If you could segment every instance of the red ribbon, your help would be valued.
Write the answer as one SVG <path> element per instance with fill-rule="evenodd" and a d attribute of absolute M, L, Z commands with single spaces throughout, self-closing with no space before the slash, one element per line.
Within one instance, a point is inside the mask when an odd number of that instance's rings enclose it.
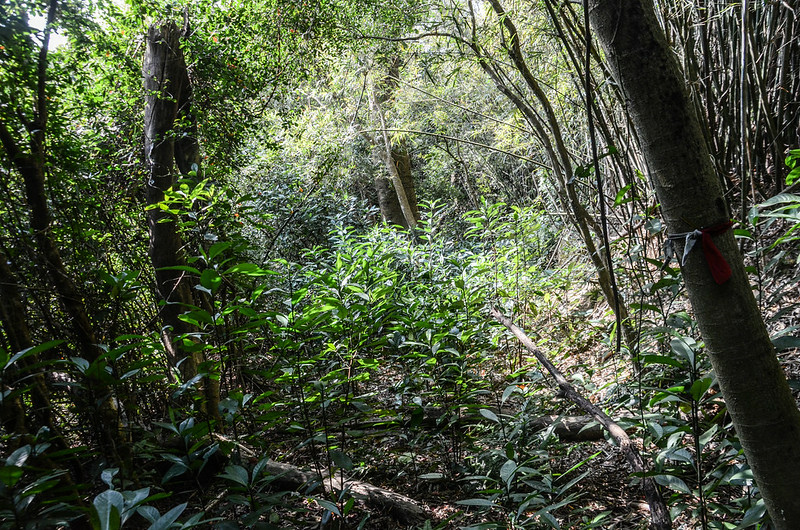
<path fill-rule="evenodd" d="M 702 245 L 705 258 L 714 279 L 717 284 L 721 285 L 728 281 L 732 274 L 731 268 L 722 255 L 712 240 L 712 236 L 721 235 L 732 227 L 732 221 L 699 230 L 702 232 Z"/>

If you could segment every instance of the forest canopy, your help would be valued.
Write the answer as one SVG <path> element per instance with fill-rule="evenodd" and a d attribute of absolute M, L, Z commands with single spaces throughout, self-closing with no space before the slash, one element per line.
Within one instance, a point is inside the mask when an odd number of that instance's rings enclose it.
<path fill-rule="evenodd" d="M 359 0 L 153 1 L 5 0 L 0 12 L 0 528 L 359 528 L 704 528 L 800 528 L 800 357 L 800 216 L 800 7 L 794 2 L 665 1 L 555 0 Z"/>

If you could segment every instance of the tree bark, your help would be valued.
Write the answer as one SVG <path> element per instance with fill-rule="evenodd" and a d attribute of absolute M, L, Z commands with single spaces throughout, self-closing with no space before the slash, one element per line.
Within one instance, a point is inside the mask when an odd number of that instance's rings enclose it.
<path fill-rule="evenodd" d="M 185 266 L 183 243 L 178 227 L 178 216 L 158 207 L 165 200 L 165 192 L 176 184 L 175 164 L 180 174 L 197 176 L 201 173 L 196 121 L 190 111 L 192 90 L 185 59 L 180 46 L 181 32 L 175 23 L 170 22 L 160 25 L 151 25 L 148 31 L 143 73 L 146 102 L 145 111 L 145 154 L 148 171 L 146 186 L 147 213 L 150 236 L 149 252 L 154 270 L 158 294 L 163 302 L 160 314 L 164 326 L 163 341 L 173 365 L 178 365 L 184 382 L 198 375 L 204 356 L 196 352 L 188 352 L 182 346 L 183 336 L 194 329 L 180 318 L 181 314 L 195 302 L 187 272 L 179 268 Z M 207 412 L 217 419 L 221 418 L 218 408 L 220 398 L 218 379 L 208 375 L 203 382 Z"/>
<path fill-rule="evenodd" d="M 404 143 L 397 147 L 393 147 L 387 132 L 386 122 L 383 107 L 390 100 L 397 85 L 400 61 L 399 57 L 393 57 L 390 65 L 388 75 L 384 81 L 381 92 L 377 94 L 374 86 L 370 93 L 370 105 L 380 124 L 380 140 L 374 140 L 378 155 L 388 172 L 388 180 L 382 177 L 376 178 L 375 183 L 382 215 L 384 221 L 402 226 L 407 229 L 414 229 L 420 217 L 418 207 L 413 177 L 411 170 L 410 157 Z"/>
<path fill-rule="evenodd" d="M 691 303 L 730 414 L 759 488 L 775 525 L 780 529 L 800 528 L 800 415 L 774 351 L 754 297 L 732 231 L 728 230 L 713 239 L 731 269 L 730 279 L 720 285 L 714 280 L 700 246 L 690 253 L 682 271 Z M 623 4 L 609 0 L 588 0 L 591 23 L 605 51 L 609 65 L 627 97 L 627 107 L 641 142 L 668 229 L 673 234 L 723 225 L 729 221 L 729 212 L 709 154 L 700 124 L 688 95 L 683 76 L 667 44 L 650 0 L 629 0 Z"/>

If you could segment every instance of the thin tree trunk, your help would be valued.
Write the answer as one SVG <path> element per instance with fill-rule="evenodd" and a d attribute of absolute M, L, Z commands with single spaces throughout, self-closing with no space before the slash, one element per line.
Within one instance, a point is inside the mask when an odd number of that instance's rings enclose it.
<path fill-rule="evenodd" d="M 581 238 L 597 273 L 598 282 L 606 300 L 621 322 L 621 331 L 631 354 L 635 356 L 639 338 L 628 313 L 627 306 L 620 293 L 615 293 L 612 285 L 611 264 L 607 263 L 601 251 L 597 246 L 596 240 L 602 240 L 602 227 L 584 207 L 579 198 L 572 178 L 574 174 L 572 160 L 564 141 L 561 128 L 549 99 L 528 66 L 521 48 L 519 34 L 511 17 L 498 0 L 490 0 L 491 6 L 501 23 L 501 40 L 512 64 L 533 94 L 544 114 L 543 119 L 529 101 L 520 94 L 518 88 L 513 88 L 506 82 L 507 76 L 472 35 L 472 40 L 464 40 L 479 60 L 479 65 L 492 80 L 497 88 L 519 109 L 543 146 L 552 166 L 553 173 L 556 178 L 556 190 L 558 198 L 571 213 L 571 219 Z"/>
<path fill-rule="evenodd" d="M 728 230 L 714 237 L 714 242 L 731 269 L 730 279 L 719 284 L 712 276 L 700 245 L 691 253 L 682 269 L 690 300 L 730 414 L 759 488 L 775 525 L 782 529 L 800 529 L 800 415 L 774 351 L 754 297 L 732 231 Z M 709 155 L 704 137 L 681 74 L 658 23 L 652 2 L 648 0 L 628 0 L 624 5 L 612 0 L 588 0 L 591 22 L 608 58 L 608 63 L 628 98 L 627 106 L 639 135 L 668 229 L 673 234 L 720 226 L 729 221 L 729 212 Z"/>
<path fill-rule="evenodd" d="M 400 225 L 408 229 L 415 229 L 419 218 L 419 213 L 408 151 L 403 145 L 394 148 L 388 134 L 383 107 L 391 98 L 396 87 L 399 74 L 400 57 L 393 57 L 387 77 L 383 83 L 382 90 L 378 95 L 373 85 L 369 95 L 371 109 L 379 121 L 381 139 L 371 141 L 376 146 L 378 155 L 387 170 L 393 190 L 389 188 L 385 179 L 378 177 L 375 182 L 383 219 L 388 222 Z M 402 218 L 398 216 L 398 208 Z"/>

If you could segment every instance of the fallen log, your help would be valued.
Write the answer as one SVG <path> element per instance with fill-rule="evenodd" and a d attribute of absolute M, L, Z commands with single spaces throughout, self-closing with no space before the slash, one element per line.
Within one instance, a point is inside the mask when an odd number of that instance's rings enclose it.
<path fill-rule="evenodd" d="M 490 315 L 512 332 L 529 352 L 533 354 L 536 358 L 552 376 L 565 396 L 588 413 L 606 429 L 613 440 L 617 443 L 625 458 L 632 472 L 645 474 L 644 461 L 625 430 L 615 422 L 597 406 L 592 403 L 578 392 L 548 358 L 540 351 L 529 337 L 517 326 L 495 308 L 490 308 Z M 670 515 L 659 489 L 653 479 L 648 476 L 642 476 L 642 483 L 643 492 L 650 508 L 651 516 L 651 527 L 660 530 L 667 530 L 672 528 Z"/>
<path fill-rule="evenodd" d="M 425 521 L 428 517 L 426 510 L 412 499 L 398 493 L 361 481 L 338 477 L 323 479 L 316 471 L 305 470 L 293 465 L 281 462 L 270 461 L 263 467 L 266 472 L 277 477 L 271 484 L 277 488 L 296 491 L 301 490 L 305 493 L 312 493 L 323 487 L 326 492 L 339 492 L 347 489 L 354 498 L 363 502 L 369 507 L 386 513 L 404 525 L 416 525 Z"/>
<path fill-rule="evenodd" d="M 429 518 L 427 510 L 412 499 L 392 491 L 362 481 L 346 479 L 341 480 L 341 476 L 324 480 L 319 473 L 286 463 L 270 460 L 262 467 L 263 471 L 275 477 L 270 486 L 278 490 L 300 491 L 305 494 L 311 494 L 324 487 L 324 491 L 337 493 L 347 488 L 355 498 L 371 508 L 385 513 L 404 525 L 419 525 Z M 259 460 L 258 453 L 245 444 L 234 441 L 216 432 L 212 437 L 219 441 L 233 444 L 245 459 L 255 462 Z M 214 505 L 222 501 L 225 495 L 222 495 L 205 508 L 210 511 Z"/>
<path fill-rule="evenodd" d="M 551 433 L 557 435 L 562 442 L 575 442 L 603 440 L 605 431 L 604 427 L 591 415 L 573 416 L 546 415 L 525 420 L 526 426 L 531 432 L 536 432 L 551 428 Z M 434 427 L 438 427 L 442 417 L 449 411 L 445 408 L 432 406 L 423 407 L 424 417 L 419 424 Z M 462 412 L 454 423 L 457 427 L 463 427 L 487 421 L 486 417 L 482 415 L 476 410 L 470 410 Z M 492 407 L 485 407 L 501 418 L 507 413 Z M 407 420 L 402 423 L 407 424 L 411 421 Z"/>

